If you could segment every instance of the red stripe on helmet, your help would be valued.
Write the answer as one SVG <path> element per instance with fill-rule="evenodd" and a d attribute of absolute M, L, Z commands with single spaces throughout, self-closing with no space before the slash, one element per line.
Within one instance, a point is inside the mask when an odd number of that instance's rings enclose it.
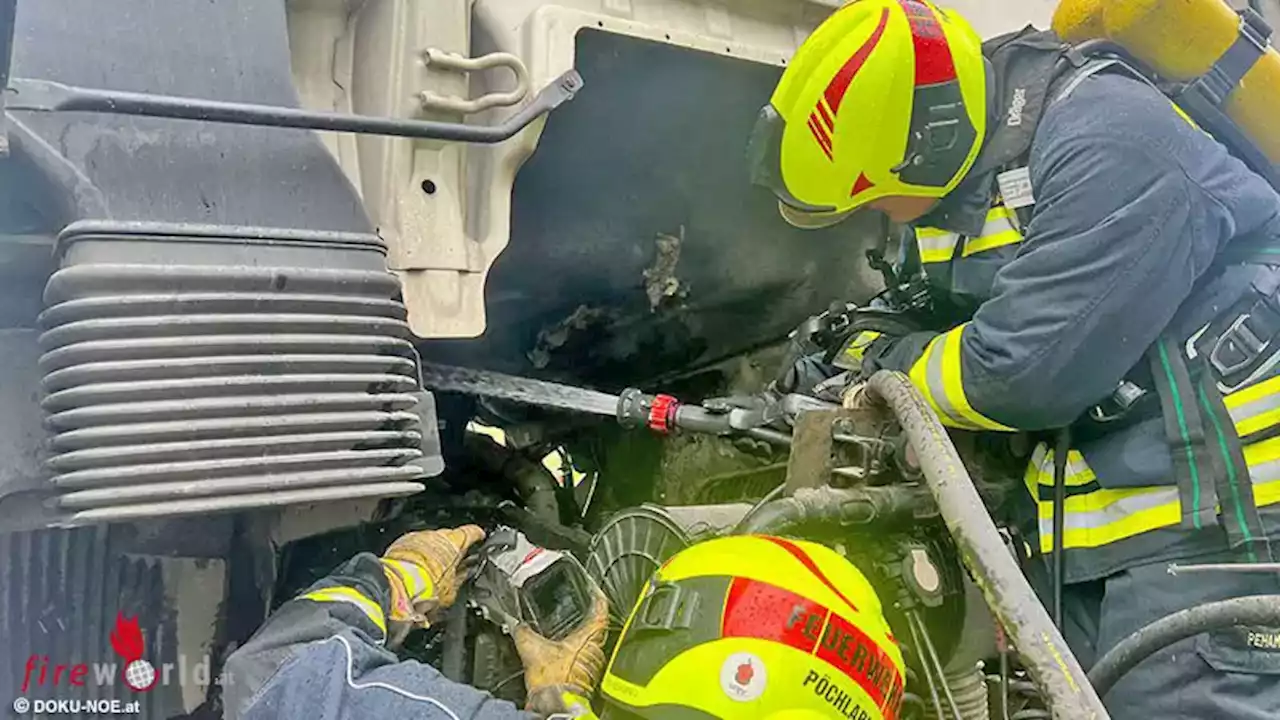
<path fill-rule="evenodd" d="M 884 7 L 877 26 L 871 35 L 845 63 L 837 72 L 826 88 L 823 94 L 833 114 L 838 114 L 841 103 L 851 83 L 883 36 L 888 23 L 889 15 L 889 9 Z"/>
<path fill-rule="evenodd" d="M 956 79 L 956 72 L 951 52 L 941 25 L 933 9 L 926 4 L 917 0 L 898 0 L 906 15 L 912 32 L 915 58 L 915 83 L 917 87 L 943 83 Z"/>
<path fill-rule="evenodd" d="M 832 591 L 838 597 L 845 602 L 849 609 L 857 612 L 857 606 L 838 589 L 805 551 L 790 541 L 772 536 L 762 538 L 781 547 L 794 557 L 811 573 Z"/>
<path fill-rule="evenodd" d="M 834 130 L 834 122 L 832 117 L 826 107 L 824 101 L 820 98 L 816 105 L 817 110 L 823 122 L 828 130 Z"/>
<path fill-rule="evenodd" d="M 767 583 L 735 577 L 726 596 L 722 621 L 722 637 L 751 638 L 777 642 L 797 649 L 808 654 L 814 653 L 829 612 L 827 608 L 793 592 Z"/>
<path fill-rule="evenodd" d="M 808 120 L 808 126 L 820 147 L 829 159 L 833 160 L 833 152 L 830 139 L 822 129 L 815 117 L 811 115 Z"/>

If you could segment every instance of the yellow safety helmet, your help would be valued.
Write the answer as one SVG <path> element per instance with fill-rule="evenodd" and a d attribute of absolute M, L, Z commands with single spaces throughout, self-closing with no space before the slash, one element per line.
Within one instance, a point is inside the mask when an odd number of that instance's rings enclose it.
<path fill-rule="evenodd" d="M 942 198 L 960 182 L 979 154 L 986 128 L 986 70 L 979 36 L 960 15 L 922 0 L 853 0 L 836 11 L 809 36 L 787 67 L 768 105 L 762 109 L 748 148 L 752 182 L 774 192 L 784 219 L 801 228 L 833 225 L 873 200 L 891 196 Z"/>
<path fill-rule="evenodd" d="M 812 543 L 761 536 L 734 536 L 707 541 L 685 549 L 666 562 L 649 581 L 626 622 L 601 685 L 604 720 L 685 720 L 704 719 L 817 720 L 823 718 L 891 720 L 897 717 L 903 694 L 904 666 L 901 652 L 884 618 L 879 597 L 862 573 L 834 550 Z"/>

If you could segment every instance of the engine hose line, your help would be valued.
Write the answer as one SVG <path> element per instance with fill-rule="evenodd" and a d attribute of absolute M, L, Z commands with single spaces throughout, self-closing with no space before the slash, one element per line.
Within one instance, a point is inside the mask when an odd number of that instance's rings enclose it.
<path fill-rule="evenodd" d="M 1057 717 L 1084 720 L 1111 720 L 1098 694 L 1008 550 L 937 415 L 904 374 L 880 370 L 867 383 L 871 395 L 889 405 L 916 452 L 926 482 L 962 558 L 1015 649 Z"/>
<path fill-rule="evenodd" d="M 1103 656 L 1090 671 L 1089 678 L 1100 696 L 1104 696 L 1124 675 L 1150 656 L 1173 644 L 1206 632 L 1242 625 L 1280 626 L 1280 594 L 1242 597 L 1203 604 L 1167 615 L 1141 628 L 1122 640 Z"/>
<path fill-rule="evenodd" d="M 960 717 L 964 720 L 990 720 L 990 704 L 985 675 L 981 667 L 975 663 L 970 669 L 948 672 L 945 677 L 947 686 L 951 689 Z"/>

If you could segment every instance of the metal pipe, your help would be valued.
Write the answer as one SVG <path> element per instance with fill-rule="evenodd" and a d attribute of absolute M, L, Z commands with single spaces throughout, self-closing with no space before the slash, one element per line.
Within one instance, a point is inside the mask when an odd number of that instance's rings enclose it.
<path fill-rule="evenodd" d="M 1242 597 L 1207 603 L 1171 614 L 1149 624 L 1133 633 L 1118 643 L 1099 660 L 1089 673 L 1089 679 L 1100 696 L 1105 695 L 1124 674 L 1155 653 L 1175 643 L 1206 632 L 1243 625 L 1273 626 L 1280 625 L 1280 595 Z"/>
<path fill-rule="evenodd" d="M 904 374 L 880 370 L 867 384 L 872 396 L 885 402 L 897 417 L 916 452 L 928 486 L 966 565 L 1032 676 L 1044 694 L 1057 717 L 1084 720 L 1109 720 L 1109 715 L 1081 667 L 1007 549 L 946 432 L 934 412 Z"/>
<path fill-rule="evenodd" d="M 571 99 L 584 85 L 577 71 L 570 70 L 539 92 L 531 102 L 502 123 L 491 126 L 367 116 L 306 110 L 288 107 L 77 87 L 44 80 L 13 79 L 6 90 L 8 109 L 47 112 L 90 112 L 233 124 L 305 129 L 490 144 L 506 141 L 539 117 Z"/>
<path fill-rule="evenodd" d="M 1189 565 L 1181 565 L 1172 562 L 1167 569 L 1168 573 L 1175 576 L 1187 573 L 1215 572 L 1234 573 L 1243 573 L 1280 574 L 1280 563 L 1213 563 Z"/>

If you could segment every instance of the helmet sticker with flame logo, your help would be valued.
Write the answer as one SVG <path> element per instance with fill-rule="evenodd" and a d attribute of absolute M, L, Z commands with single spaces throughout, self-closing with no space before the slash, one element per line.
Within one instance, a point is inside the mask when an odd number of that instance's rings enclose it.
<path fill-rule="evenodd" d="M 767 672 L 764 662 L 758 657 L 750 653 L 734 653 L 726 658 L 721 670 L 720 677 L 722 689 L 730 699 L 740 702 L 749 702 L 757 699 L 763 694 L 767 684 Z"/>

